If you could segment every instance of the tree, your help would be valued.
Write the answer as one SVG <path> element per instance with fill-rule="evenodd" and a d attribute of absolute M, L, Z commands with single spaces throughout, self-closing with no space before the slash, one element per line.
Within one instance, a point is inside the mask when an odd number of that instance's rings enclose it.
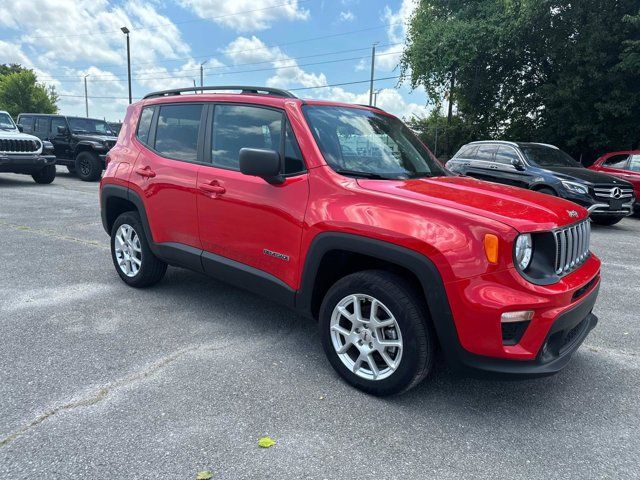
<path fill-rule="evenodd" d="M 504 138 L 554 143 L 579 158 L 592 158 L 601 151 L 637 147 L 640 140 L 640 82 L 636 79 L 640 61 L 640 13 L 638 0 L 481 0 L 471 2 L 463 0 L 421 0 L 411 20 L 402 65 L 403 75 L 410 78 L 412 86 L 423 85 L 437 104 L 449 93 L 461 120 L 479 138 Z M 455 74 L 455 85 L 451 89 L 451 80 Z"/>
<path fill-rule="evenodd" d="M 58 97 L 53 87 L 49 88 L 42 84 L 37 83 L 37 78 L 35 74 L 32 70 L 26 69 L 18 65 L 13 64 L 11 65 L 0 65 L 0 109 L 8 111 L 15 118 L 20 113 L 24 112 L 41 113 L 58 113 L 57 103 Z"/>

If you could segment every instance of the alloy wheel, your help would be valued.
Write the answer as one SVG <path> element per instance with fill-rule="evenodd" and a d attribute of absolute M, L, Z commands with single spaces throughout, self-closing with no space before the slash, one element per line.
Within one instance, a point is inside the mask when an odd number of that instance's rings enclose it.
<path fill-rule="evenodd" d="M 142 261 L 142 250 L 139 236 L 135 230 L 129 224 L 122 224 L 118 229 L 115 235 L 114 249 L 118 265 L 122 272 L 129 277 L 133 277 L 137 275 L 140 269 Z"/>
<path fill-rule="evenodd" d="M 365 379 L 378 381 L 389 377 L 396 371 L 402 358 L 403 344 L 400 328 L 393 314 L 382 302 L 371 296 L 363 294 L 353 294 L 344 298 L 337 304 L 332 313 L 330 325 L 330 333 L 333 346 L 342 363 L 357 376 Z"/>

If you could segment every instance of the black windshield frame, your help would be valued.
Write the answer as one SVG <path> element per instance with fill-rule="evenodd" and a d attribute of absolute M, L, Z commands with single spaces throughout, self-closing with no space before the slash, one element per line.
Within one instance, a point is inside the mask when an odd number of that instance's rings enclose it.
<path fill-rule="evenodd" d="M 87 118 L 81 117 L 67 117 L 68 125 L 72 132 L 82 134 L 82 133 L 103 135 L 108 136 L 114 136 L 114 133 L 111 129 L 106 121 L 98 119 Z M 102 132 L 98 130 L 85 129 L 77 128 L 81 123 L 86 123 L 84 124 L 92 123 L 95 125 L 103 125 L 106 127 L 106 131 Z"/>
<path fill-rule="evenodd" d="M 448 176 L 447 171 L 420 140 L 402 121 L 390 115 L 362 108 L 335 105 L 304 105 L 303 110 L 307 123 L 326 162 L 334 171 L 346 176 L 367 176 L 381 179 L 396 180 L 443 176 Z M 344 138 L 360 138 L 366 145 L 359 150 L 345 144 Z M 351 131 L 351 137 L 343 135 L 341 143 L 339 129 Z M 393 168 L 381 168 L 383 162 Z"/>

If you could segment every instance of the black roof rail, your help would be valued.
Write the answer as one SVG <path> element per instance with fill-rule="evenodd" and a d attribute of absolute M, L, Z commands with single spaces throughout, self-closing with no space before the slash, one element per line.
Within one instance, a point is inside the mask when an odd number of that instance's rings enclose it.
<path fill-rule="evenodd" d="M 253 94 L 258 95 L 263 94 L 287 98 L 298 98 L 293 94 L 286 90 L 267 87 L 245 86 L 205 86 L 201 87 L 190 87 L 153 92 L 144 96 L 143 99 L 155 98 L 168 96 L 179 95 L 185 92 L 191 92 L 195 93 L 209 91 L 216 91 L 239 90 L 241 94 Z"/>

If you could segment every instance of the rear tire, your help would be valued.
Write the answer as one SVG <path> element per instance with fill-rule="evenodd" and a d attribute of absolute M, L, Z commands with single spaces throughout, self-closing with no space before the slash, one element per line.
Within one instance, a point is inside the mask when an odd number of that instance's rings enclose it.
<path fill-rule="evenodd" d="M 39 184 L 50 184 L 54 181 L 56 174 L 56 169 L 55 165 L 49 165 L 35 172 L 31 175 L 34 181 Z"/>
<path fill-rule="evenodd" d="M 435 336 L 431 326 L 426 305 L 421 294 L 401 276 L 386 271 L 370 270 L 355 273 L 338 280 L 328 291 L 320 307 L 319 323 L 323 348 L 333 368 L 351 385 L 370 394 L 381 396 L 398 394 L 407 391 L 422 381 L 431 370 L 434 356 Z M 356 302 L 360 313 L 356 313 Z M 357 318 L 365 319 L 364 323 Z"/>
<path fill-rule="evenodd" d="M 86 151 L 78 154 L 75 161 L 75 171 L 79 178 L 84 181 L 95 181 L 100 179 L 102 172 L 102 165 L 97 155 L 92 152 Z"/>
<path fill-rule="evenodd" d="M 620 222 L 624 217 L 602 217 L 592 216 L 591 218 L 592 222 L 598 225 L 605 226 L 612 226 Z"/>
<path fill-rule="evenodd" d="M 131 211 L 121 214 L 114 223 L 111 232 L 111 249 L 112 259 L 117 272 L 122 280 L 130 286 L 137 288 L 149 287 L 159 282 L 165 274 L 168 265 L 156 257 L 150 249 L 139 214 Z"/>

